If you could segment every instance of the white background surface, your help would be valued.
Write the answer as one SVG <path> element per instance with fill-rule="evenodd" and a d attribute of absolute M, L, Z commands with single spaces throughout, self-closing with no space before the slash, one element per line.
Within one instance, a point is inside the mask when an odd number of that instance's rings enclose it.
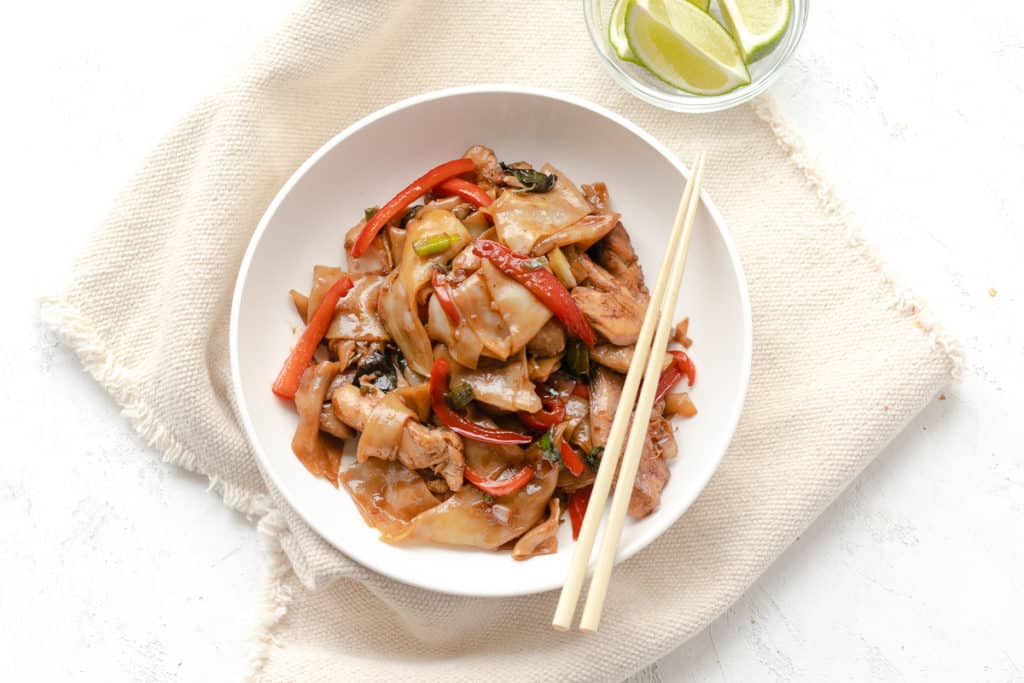
<path fill-rule="evenodd" d="M 815 3 L 804 45 L 773 92 L 894 268 L 933 305 L 968 352 L 964 378 L 914 422 L 744 597 L 706 631 L 661 661 L 666 681 L 1024 680 L 1024 426 L 1024 306 L 1024 9 L 1009 0 L 977 6 L 909 0 L 898 4 Z M 248 651 L 246 637 L 257 614 L 262 562 L 257 534 L 248 522 L 222 505 L 200 479 L 158 462 L 134 437 L 111 402 L 39 323 L 35 298 L 54 284 L 142 156 L 198 95 L 210 91 L 287 11 L 290 3 L 182 0 L 172 4 L 95 0 L 89 3 L 23 3 L 7 8 L 0 30 L 3 97 L 0 113 L 0 178 L 4 209 L 0 231 L 0 417 L 6 445 L 0 465 L 0 680 L 231 681 L 240 677 Z"/>

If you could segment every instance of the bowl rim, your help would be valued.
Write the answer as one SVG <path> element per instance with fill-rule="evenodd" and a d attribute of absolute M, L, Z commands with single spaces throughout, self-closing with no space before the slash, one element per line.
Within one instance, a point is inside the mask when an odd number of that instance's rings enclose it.
<path fill-rule="evenodd" d="M 388 563 L 376 562 L 360 553 L 342 549 L 332 542 L 318 519 L 307 516 L 295 501 L 300 499 L 276 473 L 271 460 L 259 445 L 256 429 L 244 394 L 239 357 L 239 332 L 241 300 L 252 262 L 266 231 L 284 200 L 311 169 L 340 143 L 357 132 L 394 113 L 432 101 L 475 94 L 516 94 L 551 99 L 585 109 L 612 121 L 637 136 L 663 156 L 687 179 L 691 172 L 671 150 L 638 125 L 623 116 L 581 97 L 545 88 L 501 83 L 452 87 L 423 93 L 397 101 L 365 116 L 330 138 L 297 168 L 277 192 L 264 213 L 251 237 L 239 269 L 232 298 L 229 331 L 229 349 L 232 385 L 240 419 L 248 442 L 263 470 L 295 512 L 327 543 L 355 562 L 398 582 L 439 593 L 472 597 L 509 597 L 533 594 L 559 588 L 565 577 L 556 575 L 543 585 L 516 587 L 502 581 L 490 592 L 454 589 L 448 590 L 395 573 Z M 614 564 L 623 562 L 653 543 L 693 505 L 720 464 L 734 437 L 748 389 L 752 360 L 752 315 L 746 280 L 734 241 L 727 230 L 725 221 L 706 191 L 702 190 L 701 199 L 722 239 L 736 275 L 743 320 L 742 360 L 740 387 L 726 420 L 728 435 L 720 452 L 695 479 L 699 485 L 693 498 L 675 514 L 655 515 L 647 539 L 630 548 L 620 548 Z"/>

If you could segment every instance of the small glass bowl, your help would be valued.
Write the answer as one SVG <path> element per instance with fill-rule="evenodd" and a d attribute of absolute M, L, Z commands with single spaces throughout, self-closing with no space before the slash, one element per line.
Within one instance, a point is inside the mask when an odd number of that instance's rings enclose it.
<path fill-rule="evenodd" d="M 748 66 L 752 82 L 723 95 L 703 96 L 690 94 L 670 87 L 641 66 L 619 59 L 609 42 L 608 23 L 615 0 L 583 0 L 584 14 L 590 36 L 597 52 L 613 77 L 622 87 L 644 101 L 664 109 L 689 113 L 704 113 L 724 110 L 748 101 L 766 90 L 775 81 L 783 67 L 792 56 L 804 32 L 808 15 L 809 0 L 792 0 L 791 17 L 785 33 L 773 52 Z"/>

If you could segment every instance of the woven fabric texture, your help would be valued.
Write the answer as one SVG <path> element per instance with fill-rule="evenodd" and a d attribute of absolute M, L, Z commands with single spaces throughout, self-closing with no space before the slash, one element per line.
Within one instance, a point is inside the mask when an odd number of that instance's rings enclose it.
<path fill-rule="evenodd" d="M 956 347 L 942 336 L 917 302 L 886 275 L 873 251 L 856 236 L 827 186 L 806 164 L 798 142 L 765 101 L 714 115 L 688 116 L 660 111 L 631 98 L 610 81 L 589 42 L 579 3 L 554 0 L 523 3 L 406 0 L 374 3 L 319 1 L 301 7 L 223 90 L 202 100 L 148 158 L 74 268 L 66 291 L 44 301 L 44 313 L 101 384 L 115 397 L 136 429 L 165 459 L 206 475 L 227 504 L 253 517 L 269 539 L 270 576 L 251 677 L 267 681 L 616 681 L 633 674 L 699 631 L 726 608 L 948 381 L 957 364 Z M 555 633 L 549 625 L 556 593 L 513 599 L 470 599 L 433 594 L 388 580 L 350 561 L 319 538 L 263 478 L 239 424 L 229 373 L 227 334 L 233 283 L 248 240 L 273 195 L 303 160 L 341 129 L 380 107 L 413 94 L 474 81 L 509 82 L 557 89 L 591 99 L 637 122 L 686 160 L 703 148 L 714 162 L 704 182 L 733 232 L 748 280 L 755 328 L 752 379 L 741 422 L 723 464 L 692 508 L 658 541 L 616 570 L 599 634 Z M 646 669 L 637 680 L 657 681 L 657 670 Z"/>

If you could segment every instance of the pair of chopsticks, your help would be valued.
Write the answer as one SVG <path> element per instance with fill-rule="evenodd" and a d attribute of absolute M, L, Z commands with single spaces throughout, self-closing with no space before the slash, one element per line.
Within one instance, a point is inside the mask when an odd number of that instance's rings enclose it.
<path fill-rule="evenodd" d="M 552 623 L 557 630 L 568 630 L 572 621 L 623 444 L 630 426 L 634 427 L 629 435 L 606 527 L 579 628 L 585 632 L 595 632 L 598 627 L 642 451 L 661 371 L 664 351 L 667 346 L 700 197 L 700 189 L 706 156 L 703 151 L 697 155 L 679 207 L 669 241 L 650 300 L 612 424 L 599 469 L 594 482 L 586 513 Z"/>

